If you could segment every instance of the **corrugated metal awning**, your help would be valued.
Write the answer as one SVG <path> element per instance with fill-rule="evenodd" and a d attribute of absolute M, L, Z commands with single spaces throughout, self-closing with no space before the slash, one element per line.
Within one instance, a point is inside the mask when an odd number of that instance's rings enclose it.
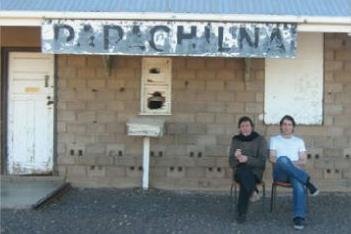
<path fill-rule="evenodd" d="M 0 0 L 0 25 L 7 26 L 40 26 L 44 18 L 56 19 L 106 19 L 111 20 L 115 19 L 122 20 L 149 20 L 182 21 L 233 22 L 245 22 L 298 23 L 298 31 L 321 32 L 342 32 L 351 34 L 351 0 L 127 0 L 10 0 Z"/>
<path fill-rule="evenodd" d="M 351 16 L 351 0 L 127 0 L 37 0 L 0 0 L 0 11 L 47 11 L 70 12 L 137 12 L 178 13 L 213 14 L 245 14 L 268 15 L 314 16 L 340 17 L 347 16 Z"/>

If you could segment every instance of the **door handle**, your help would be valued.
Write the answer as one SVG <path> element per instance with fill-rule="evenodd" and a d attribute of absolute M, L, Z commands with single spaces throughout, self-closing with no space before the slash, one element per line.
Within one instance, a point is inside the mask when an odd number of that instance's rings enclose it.
<path fill-rule="evenodd" d="M 47 105 L 51 105 L 54 104 L 54 101 L 50 100 L 48 102 L 47 100 Z"/>

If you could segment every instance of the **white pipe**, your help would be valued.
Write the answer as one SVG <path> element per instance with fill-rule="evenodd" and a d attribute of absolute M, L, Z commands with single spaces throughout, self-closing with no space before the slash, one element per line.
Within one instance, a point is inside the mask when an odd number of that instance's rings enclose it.
<path fill-rule="evenodd" d="M 0 21 L 2 18 L 15 19 L 41 19 L 45 18 L 66 19 L 102 19 L 145 20 L 167 20 L 190 21 L 217 21 L 224 22 L 228 21 L 235 22 L 275 22 L 298 23 L 316 23 L 339 24 L 351 24 L 351 17 L 338 17 L 316 16 L 305 16 L 283 15 L 261 15 L 239 14 L 210 14 L 188 13 L 176 13 L 168 12 L 170 13 L 150 12 L 145 13 L 119 12 L 67 12 L 45 11 L 1 11 Z"/>
<path fill-rule="evenodd" d="M 149 166 L 150 142 L 150 137 L 145 136 L 144 138 L 143 136 L 143 173 L 142 182 L 142 186 L 144 190 L 147 190 L 149 186 Z"/>
<path fill-rule="evenodd" d="M 13 11 L 2 11 L 0 17 L 0 26 L 41 26 L 42 20 L 46 18 L 63 19 L 112 20 L 161 20 L 165 21 L 169 20 L 186 21 L 200 21 L 241 22 L 275 22 L 298 23 L 297 31 L 302 32 L 315 32 L 338 33 L 351 33 L 351 17 L 322 17 L 278 15 L 238 15 L 200 14 L 170 13 L 140 13 L 108 12 L 104 13 L 98 12 L 47 12 Z"/>
<path fill-rule="evenodd" d="M 315 32 L 334 33 L 351 33 L 351 24 L 349 25 L 339 25 L 321 24 L 299 24 L 297 28 L 297 31 L 300 32 Z"/>
<path fill-rule="evenodd" d="M 298 24 L 297 29 L 298 32 L 314 32 L 335 33 L 350 33 L 351 35 L 351 24 L 349 25 L 324 24 Z M 43 20 L 38 18 L 36 19 L 2 19 L 0 16 L 0 26 L 14 26 L 37 27 L 41 27 L 42 21 Z"/>

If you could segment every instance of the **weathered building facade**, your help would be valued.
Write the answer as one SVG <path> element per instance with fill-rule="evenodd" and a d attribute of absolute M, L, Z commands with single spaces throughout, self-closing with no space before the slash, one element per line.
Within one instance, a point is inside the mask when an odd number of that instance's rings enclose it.
<path fill-rule="evenodd" d="M 171 91 L 162 93 L 171 106 L 162 117 L 166 122 L 163 137 L 151 138 L 150 159 L 150 186 L 158 188 L 198 190 L 227 190 L 230 185 L 232 172 L 228 164 L 227 150 L 231 137 L 237 133 L 237 120 L 244 115 L 248 115 L 254 120 L 257 131 L 268 138 L 280 131 L 275 119 L 275 114 L 269 111 L 272 93 L 285 90 L 288 95 L 291 86 L 296 86 L 292 91 L 299 91 L 299 96 L 294 97 L 292 109 L 297 113 L 309 112 L 308 108 L 320 105 L 321 109 L 314 110 L 316 117 L 312 118 L 312 123 L 303 122 L 308 117 L 301 117 L 296 133 L 305 139 L 308 151 L 307 169 L 325 191 L 336 190 L 351 191 L 351 185 L 351 97 L 351 37 L 347 33 L 351 25 L 344 23 L 341 30 L 335 28 L 319 30 L 315 32 L 298 30 L 297 57 L 295 61 L 302 59 L 303 64 L 312 59 L 310 66 L 288 65 L 292 59 L 247 58 L 228 56 L 164 56 L 156 58 L 169 59 L 171 66 L 169 87 Z M 70 182 L 77 186 L 100 187 L 132 187 L 141 185 L 143 144 L 142 137 L 128 136 L 127 122 L 143 113 L 143 97 L 147 92 L 143 91 L 144 64 L 153 60 L 153 56 L 122 55 L 72 54 L 65 53 L 53 55 L 53 82 L 45 80 L 45 74 L 41 84 L 54 90 L 51 94 L 43 93 L 45 107 L 52 108 L 53 124 L 51 171 L 66 178 Z M 10 91 L 17 87 L 9 88 L 11 78 L 10 55 L 25 51 L 30 54 L 38 54 L 42 46 L 40 27 L 22 27 L 5 25 L 1 27 L 2 69 L 2 117 L 1 121 L 2 141 L 2 174 L 17 174 L 9 168 L 9 149 L 12 139 L 9 134 L 11 97 Z M 298 77 L 306 77 L 319 72 L 323 75 L 316 78 L 319 82 L 300 84 L 283 82 L 285 73 Z M 42 92 L 35 85 L 23 84 L 24 93 L 31 95 Z M 271 168 L 268 162 L 264 181 L 271 182 Z M 159 118 L 161 113 L 151 113 L 151 118 Z M 155 59 L 155 68 L 164 69 Z M 271 79 L 279 75 L 282 83 Z M 318 102 L 308 102 L 315 97 Z M 313 39 L 320 38 L 320 44 Z M 274 64 L 279 59 L 282 64 Z M 19 74 L 31 71 L 30 68 Z M 320 70 L 311 69 L 320 66 Z M 28 112 L 20 112 L 22 116 Z"/>

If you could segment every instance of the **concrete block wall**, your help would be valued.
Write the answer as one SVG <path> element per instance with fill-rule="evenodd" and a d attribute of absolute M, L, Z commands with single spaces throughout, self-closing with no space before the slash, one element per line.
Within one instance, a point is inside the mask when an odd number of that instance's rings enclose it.
<path fill-rule="evenodd" d="M 278 126 L 265 126 L 262 121 L 264 92 L 264 59 L 253 59 L 249 79 L 244 79 L 244 59 L 174 57 L 172 61 L 172 115 L 167 118 L 165 137 L 151 140 L 151 156 L 150 185 L 156 187 L 173 189 L 228 190 L 231 182 L 231 170 L 228 166 L 226 153 L 231 136 L 237 132 L 236 123 L 243 114 L 253 118 L 257 131 L 269 138 L 280 131 Z M 140 186 L 142 170 L 142 142 L 140 138 L 127 136 L 125 122 L 138 114 L 140 106 L 140 93 L 141 57 L 115 56 L 110 76 L 108 76 L 101 56 L 88 56 L 58 55 L 58 120 L 57 124 L 58 134 L 58 171 L 74 184 L 82 186 L 108 186 L 121 187 Z M 348 121 L 351 111 L 351 73 L 350 69 L 351 39 L 343 34 L 326 34 L 325 39 L 325 71 L 324 122 L 323 126 L 299 126 L 296 133 L 304 138 L 309 152 L 307 169 L 323 190 L 350 190 L 351 125 Z M 268 161 L 265 176 L 268 185 L 271 180 L 271 169 Z"/>
<path fill-rule="evenodd" d="M 328 191 L 351 191 L 351 182 L 350 178 L 351 164 L 351 121 L 350 123 L 351 112 L 351 38 L 345 34 L 325 34 L 324 41 L 324 116 L 323 115 L 324 122 L 322 126 L 299 126 L 296 130 L 296 134 L 302 136 L 305 140 L 306 146 L 308 150 L 308 159 L 306 168 L 310 173 L 313 180 L 317 182 L 322 189 Z M 267 137 L 276 131 L 276 126 L 267 126 Z"/>
<path fill-rule="evenodd" d="M 351 38 L 345 34 L 326 34 L 325 39 L 325 54 L 324 59 L 325 65 L 324 114 L 324 128 L 316 129 L 315 135 L 310 137 L 310 147 L 318 152 L 315 154 L 311 153 L 311 158 L 314 163 L 314 168 L 318 169 L 319 174 L 321 177 L 320 183 L 331 190 L 346 187 L 351 188 L 351 179 L 350 175 L 351 169 L 351 124 L 350 120 L 351 114 Z"/>
<path fill-rule="evenodd" d="M 262 113 L 264 80 L 262 75 L 264 71 L 264 60 L 255 59 L 250 78 L 245 84 L 244 79 L 244 59 L 206 58 L 179 58 L 172 59 L 173 64 L 172 97 L 172 115 L 167 122 L 167 135 L 172 139 L 166 146 L 166 152 L 163 158 L 155 157 L 155 165 L 166 165 L 166 176 L 162 178 L 154 178 L 152 183 L 158 187 L 167 187 L 172 186 L 189 189 L 216 190 L 226 190 L 230 184 L 232 171 L 228 166 L 227 153 L 228 145 L 232 135 L 237 132 L 236 123 L 243 114 L 248 114 L 258 121 L 258 115 Z M 163 145 L 162 139 L 154 139 L 151 144 L 151 148 L 156 145 Z"/>
<path fill-rule="evenodd" d="M 159 139 L 151 139 L 151 186 L 159 187 L 193 189 L 224 189 L 230 181 L 231 172 L 228 167 L 226 153 L 230 138 L 236 131 L 235 121 L 248 110 L 252 114 L 262 112 L 262 104 L 257 106 L 257 100 L 262 102 L 263 77 L 262 76 L 263 60 L 257 61 L 247 88 L 243 83 L 243 59 L 173 58 L 172 103 L 172 116 L 168 117 L 166 127 L 166 135 Z M 68 180 L 78 185 L 87 186 L 140 186 L 142 169 L 142 142 L 140 138 L 127 136 L 125 123 L 139 112 L 141 57 L 114 57 L 111 76 L 107 75 L 101 56 L 73 56 L 59 55 L 58 60 L 58 119 L 57 123 L 58 135 L 58 169 L 60 174 L 67 176 Z M 256 83 L 256 76 L 260 78 Z"/>
<path fill-rule="evenodd" d="M 141 152 L 141 139 L 126 136 L 126 121 L 138 113 L 140 85 L 140 68 L 141 62 L 140 58 L 130 57 L 115 57 L 110 77 L 104 65 L 102 56 L 71 56 L 59 55 L 58 60 L 58 91 L 57 118 L 58 140 L 57 144 L 58 158 L 58 169 L 60 174 L 67 176 L 69 181 L 84 186 L 106 186 L 127 187 L 139 185 L 140 180 L 141 166 L 140 156 Z"/>

